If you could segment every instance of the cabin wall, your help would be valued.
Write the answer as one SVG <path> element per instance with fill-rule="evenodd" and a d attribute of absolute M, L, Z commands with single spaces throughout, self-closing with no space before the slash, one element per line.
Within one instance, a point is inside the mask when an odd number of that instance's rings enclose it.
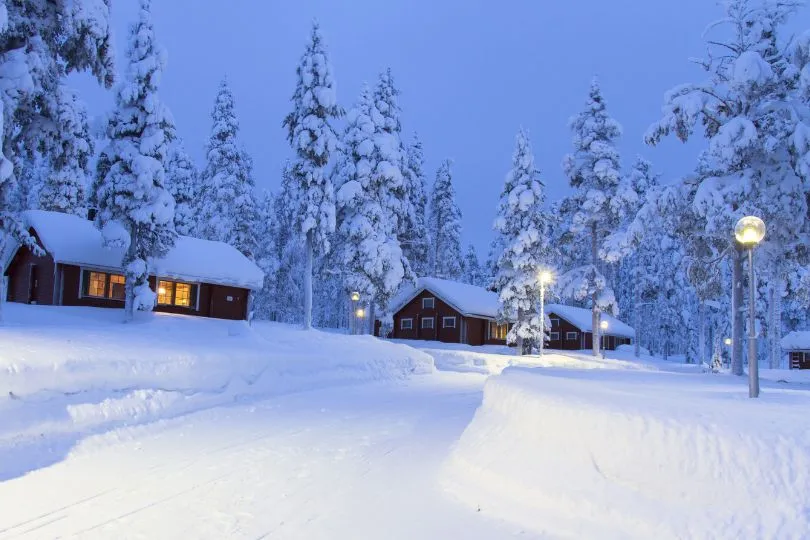
<path fill-rule="evenodd" d="M 552 320 L 551 336 L 557 338 L 546 341 L 546 347 L 550 349 L 567 350 L 588 350 L 592 349 L 592 344 L 593 336 L 591 332 L 582 332 L 579 328 L 552 312 L 547 313 Z M 631 339 L 608 334 L 602 337 L 601 349 L 610 350 L 615 350 L 619 345 L 632 343 Z M 576 333 L 576 339 L 567 339 L 566 334 L 570 332 Z"/>
<path fill-rule="evenodd" d="M 27 246 L 23 246 L 18 249 L 7 269 L 8 282 L 6 300 L 10 302 L 30 303 L 45 305 L 52 305 L 55 301 L 55 264 L 51 255 L 47 253 L 43 256 L 36 256 Z M 41 246 L 40 240 L 32 229 L 29 231 Z"/>
<path fill-rule="evenodd" d="M 486 328 L 488 321 L 484 319 L 467 317 L 463 320 L 466 327 L 466 343 L 472 345 L 484 345 L 486 337 Z"/>
<path fill-rule="evenodd" d="M 394 322 L 393 337 L 399 339 L 414 339 L 439 341 L 449 343 L 460 343 L 460 332 L 463 316 L 429 291 L 423 291 L 394 315 Z M 442 328 L 442 317 L 456 317 L 456 328 Z M 434 298 L 434 309 L 422 309 L 422 298 Z M 434 329 L 422 328 L 422 320 L 427 317 L 434 317 Z M 413 319 L 413 328 L 409 330 L 402 330 L 401 321 L 408 318 Z"/>

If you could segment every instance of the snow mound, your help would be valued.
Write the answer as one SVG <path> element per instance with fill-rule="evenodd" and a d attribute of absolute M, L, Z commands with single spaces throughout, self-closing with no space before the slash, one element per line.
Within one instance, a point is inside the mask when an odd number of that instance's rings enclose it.
<path fill-rule="evenodd" d="M 760 400 L 748 400 L 745 387 L 737 379 L 725 376 L 700 376 L 647 371 L 530 369 L 510 368 L 486 383 L 483 403 L 441 471 L 445 488 L 465 503 L 539 533 L 578 538 L 803 538 L 810 529 L 810 420 L 806 413 L 810 400 L 810 392 L 794 388 L 766 388 Z"/>

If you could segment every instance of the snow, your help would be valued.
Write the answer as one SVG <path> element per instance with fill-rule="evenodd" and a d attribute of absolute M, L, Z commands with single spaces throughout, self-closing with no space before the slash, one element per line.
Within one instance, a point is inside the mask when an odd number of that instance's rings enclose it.
<path fill-rule="evenodd" d="M 150 269 L 162 277 L 191 281 L 260 289 L 263 283 L 263 273 L 256 265 L 228 244 L 188 237 L 179 236 L 174 246 L 165 257 L 153 261 Z M 27 225 L 35 229 L 44 247 L 58 263 L 114 269 L 120 269 L 125 251 L 124 247 L 105 248 L 102 234 L 92 222 L 72 215 L 36 210 L 31 210 L 24 213 Z"/>
<path fill-rule="evenodd" d="M 574 325 L 582 331 L 587 332 L 592 332 L 592 310 L 559 304 L 546 304 L 545 311 L 547 315 L 554 314 Z M 607 321 L 608 327 L 604 334 L 621 337 L 634 338 L 636 333 L 632 327 L 602 311 L 600 321 Z"/>
<path fill-rule="evenodd" d="M 499 305 L 498 295 L 481 287 L 444 279 L 432 277 L 422 277 L 417 279 L 417 287 L 409 287 L 391 301 L 391 313 L 395 313 L 423 291 L 427 290 L 458 311 L 463 315 L 495 319 L 498 313 Z"/>
<path fill-rule="evenodd" d="M 405 346 L 384 342 L 370 336 L 350 336 L 312 331 L 275 323 L 253 323 L 163 314 L 144 314 L 129 324 L 122 324 L 117 310 L 77 307 L 5 305 L 5 325 L 0 327 L 0 389 L 0 481 L 40 465 L 36 451 L 30 460 L 24 457 L 46 437 L 71 437 L 110 428 L 167 418 L 253 396 L 268 396 L 358 382 L 403 380 L 414 375 L 433 372 L 433 361 L 428 355 Z"/>
<path fill-rule="evenodd" d="M 780 343 L 783 350 L 810 350 L 810 331 L 793 331 L 783 337 Z"/>
<path fill-rule="evenodd" d="M 508 520 L 529 531 L 567 538 L 803 538 L 810 527 L 810 515 L 806 495 L 810 487 L 810 418 L 805 414 L 810 401 L 806 386 L 764 383 L 760 400 L 748 399 L 744 380 L 736 377 L 669 373 L 660 371 L 531 369 L 513 367 L 487 381 L 483 403 L 443 468 L 442 481 L 448 492 L 487 516 Z"/>

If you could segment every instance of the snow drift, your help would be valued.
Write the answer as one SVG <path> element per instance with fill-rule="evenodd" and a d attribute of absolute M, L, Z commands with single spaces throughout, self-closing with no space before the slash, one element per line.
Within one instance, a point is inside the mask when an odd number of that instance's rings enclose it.
<path fill-rule="evenodd" d="M 445 488 L 461 500 L 487 513 L 541 533 L 578 538 L 803 538 L 810 529 L 810 420 L 806 413 L 810 400 L 806 389 L 766 387 L 760 400 L 749 400 L 740 380 L 724 376 L 702 376 L 640 371 L 599 370 L 573 371 L 546 369 L 509 368 L 486 383 L 483 403 L 446 463 L 441 477 Z"/>

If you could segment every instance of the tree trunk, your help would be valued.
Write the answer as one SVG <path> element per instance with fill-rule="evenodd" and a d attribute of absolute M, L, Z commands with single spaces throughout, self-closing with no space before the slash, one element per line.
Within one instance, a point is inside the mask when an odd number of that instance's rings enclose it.
<path fill-rule="evenodd" d="M 376 318 L 376 308 L 375 310 L 376 303 L 373 299 L 369 304 L 368 315 L 368 326 L 369 334 L 373 336 L 375 334 Z"/>
<path fill-rule="evenodd" d="M 743 268 L 742 251 L 736 246 L 732 253 L 732 300 L 731 304 L 732 314 L 732 347 L 731 370 L 732 374 L 740 376 L 744 375 L 743 360 L 744 323 L 743 302 Z"/>
<path fill-rule="evenodd" d="M 305 260 L 304 283 L 304 311 L 303 328 L 308 331 L 312 326 L 312 302 L 313 290 L 312 283 L 313 261 L 313 242 L 312 233 L 311 231 L 306 234 L 305 249 Z"/>
<path fill-rule="evenodd" d="M 776 369 L 780 368 L 781 362 L 781 345 L 780 345 L 782 330 L 781 320 L 782 312 L 782 305 L 781 290 L 782 282 L 780 278 L 777 278 L 771 289 L 771 317 L 769 327 L 771 336 L 770 343 L 770 365 L 772 369 Z"/>
<path fill-rule="evenodd" d="M 698 314 L 699 334 L 698 341 L 699 339 L 698 348 L 698 361 L 701 366 L 706 364 L 705 354 L 706 338 L 705 311 L 705 302 L 701 298 L 699 301 Z"/>
<path fill-rule="evenodd" d="M 641 309 L 641 298 L 640 275 L 640 270 L 638 260 L 636 256 L 635 273 L 634 301 L 635 299 L 634 314 L 635 337 L 634 342 L 634 355 L 636 358 L 640 358 L 640 318 L 639 313 Z"/>
<path fill-rule="evenodd" d="M 592 353 L 594 357 L 600 356 L 600 340 L 601 336 L 600 321 L 600 310 L 597 303 L 598 299 L 598 292 L 594 292 L 592 295 Z M 596 227 L 595 224 L 591 226 L 592 259 L 592 263 L 595 269 L 598 261 L 598 251 Z"/>
<path fill-rule="evenodd" d="M 3 322 L 3 310 L 7 297 L 7 292 L 6 294 L 7 286 L 7 279 L 5 275 L 0 271 L 0 324 L 4 323 Z"/>
<path fill-rule="evenodd" d="M 139 277 L 135 275 L 127 268 L 131 262 L 135 261 L 137 252 L 137 246 L 139 242 L 137 229 L 131 233 L 129 246 L 127 251 L 125 269 L 125 298 L 124 323 L 134 321 L 135 301 L 135 288 L 137 284 L 136 279 Z"/>
<path fill-rule="evenodd" d="M 516 337 L 516 342 L 517 354 L 521 357 L 524 353 L 524 342 L 523 338 L 518 334 Z M 524 318 L 523 310 L 520 309 L 518 310 L 517 325 L 519 328 L 522 323 Z"/>

